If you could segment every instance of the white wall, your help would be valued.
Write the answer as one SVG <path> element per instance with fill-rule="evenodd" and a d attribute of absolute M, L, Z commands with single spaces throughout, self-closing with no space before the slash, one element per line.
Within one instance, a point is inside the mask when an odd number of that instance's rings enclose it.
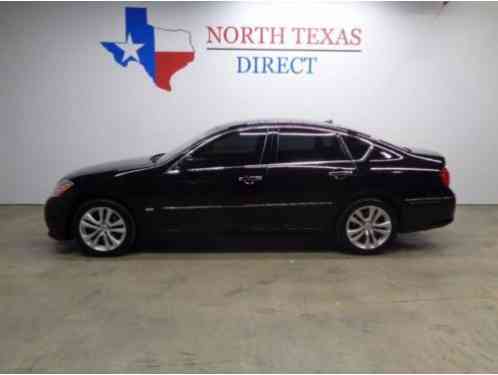
<path fill-rule="evenodd" d="M 0 203 L 39 203 L 45 199 L 58 178 L 76 168 L 99 162 L 163 151 L 211 126 L 228 121 L 265 117 L 295 117 L 316 120 L 331 118 L 338 122 L 401 144 L 435 149 L 446 155 L 453 179 L 453 186 L 461 203 L 498 203 L 498 169 L 495 165 L 498 158 L 497 124 L 498 106 L 495 99 L 498 92 L 498 4 L 450 3 L 445 7 L 440 3 L 389 3 L 307 4 L 223 3 L 49 4 L 0 4 L 0 111 L 2 118 L 0 133 Z M 206 51 L 207 25 L 360 26 L 363 31 L 363 53 L 319 53 L 315 74 L 302 76 L 238 74 L 235 57 L 242 53 Z M 125 69 L 116 64 L 99 42 L 124 40 L 124 6 L 147 6 L 150 24 L 166 28 L 183 28 L 191 31 L 196 52 L 195 60 L 172 78 L 173 92 L 162 91 L 148 79 L 140 66 L 132 63 Z"/>

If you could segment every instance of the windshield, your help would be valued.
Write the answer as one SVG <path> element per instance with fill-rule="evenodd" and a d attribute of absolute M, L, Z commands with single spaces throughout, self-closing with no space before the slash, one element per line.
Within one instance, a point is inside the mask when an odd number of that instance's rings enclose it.
<path fill-rule="evenodd" d="M 208 138 L 218 132 L 218 131 L 225 126 L 218 126 L 207 131 L 199 135 L 190 138 L 186 141 L 182 143 L 178 146 L 167 152 L 159 158 L 156 162 L 165 162 L 170 160 L 183 151 L 194 145 L 199 143 L 207 138 Z"/>

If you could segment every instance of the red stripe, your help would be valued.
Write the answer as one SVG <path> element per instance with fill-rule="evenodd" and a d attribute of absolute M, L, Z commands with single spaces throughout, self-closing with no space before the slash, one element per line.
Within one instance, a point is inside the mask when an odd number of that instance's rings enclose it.
<path fill-rule="evenodd" d="M 179 70 L 183 68 L 187 65 L 194 60 L 194 52 L 155 52 L 155 82 L 157 86 L 168 91 L 171 91 L 171 85 L 170 80 L 173 75 Z"/>

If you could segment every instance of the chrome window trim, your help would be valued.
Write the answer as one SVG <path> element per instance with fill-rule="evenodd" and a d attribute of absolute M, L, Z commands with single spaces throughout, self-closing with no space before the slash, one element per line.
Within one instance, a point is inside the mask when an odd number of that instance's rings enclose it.
<path fill-rule="evenodd" d="M 352 163 L 352 161 L 350 160 L 337 160 L 333 161 L 329 160 L 318 160 L 316 161 L 310 161 L 290 162 L 284 162 L 278 163 L 280 162 L 271 163 L 267 163 L 268 166 L 295 166 L 304 165 L 302 166 L 311 165 L 317 165 L 335 163 Z"/>
<path fill-rule="evenodd" d="M 336 163 L 341 164 L 346 163 L 353 164 L 353 161 L 344 160 L 346 161 L 321 161 L 299 162 L 293 162 L 275 163 L 271 163 L 267 164 L 268 168 L 314 168 L 335 169 L 339 169 L 356 170 L 356 167 L 341 167 L 326 165 L 327 164 L 331 164 Z"/>
<path fill-rule="evenodd" d="M 399 161 L 404 159 L 404 157 L 400 154 L 399 153 L 388 148 L 377 144 L 376 143 L 372 149 L 379 148 L 387 152 L 389 152 L 397 156 L 397 158 L 393 159 L 371 159 L 368 161 L 373 162 L 386 162 Z"/>
<path fill-rule="evenodd" d="M 296 162 L 276 163 L 254 164 L 235 166 L 219 166 L 215 167 L 193 168 L 188 169 L 189 172 L 214 171 L 232 169 L 242 169 L 265 168 L 282 168 L 291 167 L 314 168 L 335 169 L 339 169 L 356 170 L 356 167 L 346 167 L 328 166 L 323 164 L 340 163 L 348 163 L 352 164 L 352 161 L 312 161 L 308 162 Z M 176 173 L 169 173 L 174 175 Z"/>
<path fill-rule="evenodd" d="M 191 171 L 199 171 L 220 170 L 238 168 L 297 167 L 313 167 L 313 165 L 318 165 L 328 163 L 357 163 L 366 161 L 375 147 L 397 155 L 397 159 L 380 160 L 382 159 L 372 159 L 371 162 L 390 162 L 403 160 L 406 156 L 442 164 L 440 160 L 419 156 L 396 146 L 390 147 L 354 134 L 338 129 L 331 129 L 326 125 L 307 123 L 303 121 L 295 124 L 272 122 L 256 122 L 240 123 L 231 128 L 225 130 L 213 135 L 194 147 L 188 150 L 174 163 L 165 171 L 165 174 L 176 174 L 180 173 L 178 166 L 183 160 L 194 152 L 199 148 L 214 140 L 230 133 L 257 130 L 262 129 L 266 129 L 266 136 L 261 155 L 263 159 L 265 150 L 268 144 L 268 139 L 271 134 L 279 134 L 279 129 L 314 130 L 318 132 L 338 136 L 336 135 L 351 137 L 370 145 L 362 157 L 358 159 L 342 160 L 309 161 L 301 162 L 265 163 L 231 166 L 220 166 L 188 169 Z M 387 170 L 435 171 L 435 172 L 440 170 L 427 168 L 396 168 L 394 167 Z M 136 171 L 121 172 L 115 176 L 119 176 Z M 351 152 L 344 139 L 342 139 L 349 153 Z M 378 168 L 369 168 L 372 170 L 382 170 Z M 278 144 L 275 152 L 278 152 Z"/>
<path fill-rule="evenodd" d="M 154 166 L 149 167 L 141 168 L 126 171 L 122 172 L 120 172 L 114 175 L 114 177 L 120 177 L 125 175 L 134 173 L 146 170 L 149 170 L 154 168 Z"/>
<path fill-rule="evenodd" d="M 262 118 L 258 119 L 255 119 L 243 121 L 238 121 L 226 123 L 218 127 L 226 129 L 227 130 L 246 126 L 250 127 L 265 126 L 270 128 L 284 127 L 288 128 L 303 127 L 307 129 L 315 129 L 323 131 L 331 131 L 343 134 L 348 134 L 352 130 L 324 121 L 315 121 L 307 119 L 291 118 Z"/>
<path fill-rule="evenodd" d="M 186 210 L 209 209 L 214 209 L 237 208 L 260 208 L 283 207 L 290 207 L 309 206 L 334 205 L 334 202 L 326 201 L 322 202 L 295 202 L 269 203 L 251 204 L 229 205 L 203 205 L 181 206 L 164 206 L 160 209 L 165 210 Z"/>
<path fill-rule="evenodd" d="M 382 141 L 377 140 L 371 141 L 362 137 L 357 136 L 352 134 L 344 134 L 347 136 L 355 138 L 367 143 L 370 143 L 372 147 L 371 147 L 361 159 L 352 159 L 356 162 L 360 162 L 365 160 L 370 154 L 374 147 L 378 147 L 390 152 L 392 152 L 399 155 L 400 159 L 378 160 L 369 160 L 374 162 L 393 161 L 399 161 L 404 159 L 404 155 L 419 159 L 438 163 L 443 164 L 441 160 L 434 159 L 413 154 L 411 151 L 406 150 L 394 145 L 392 146 L 383 145 Z"/>
<path fill-rule="evenodd" d="M 192 168 L 187 170 L 191 172 L 214 171 L 232 169 L 267 168 L 290 167 L 308 167 L 312 168 L 316 165 L 332 163 L 353 163 L 355 160 L 320 160 L 318 161 L 286 162 L 278 163 L 279 162 L 240 165 L 232 166 L 218 166 L 199 168 Z M 263 159 L 265 150 L 268 144 L 269 135 L 277 133 L 279 128 L 287 128 L 307 130 L 311 129 L 335 136 L 336 136 L 340 133 L 329 129 L 294 125 L 276 125 L 272 126 L 263 126 L 251 127 L 250 130 L 259 129 L 266 129 L 267 132 L 261 156 Z M 181 161 L 199 148 L 211 141 L 213 141 L 220 137 L 233 132 L 242 133 L 245 129 L 231 129 L 215 135 L 206 140 L 186 153 L 165 172 L 168 174 L 178 174 L 179 172 L 177 166 Z M 329 169 L 334 169 L 334 167 L 323 167 Z M 353 170 L 357 168 L 349 168 Z M 278 143 L 277 145 L 277 152 L 278 150 Z"/>
<path fill-rule="evenodd" d="M 255 164 L 250 164 L 233 166 L 217 167 L 193 168 L 188 169 L 189 172 L 219 171 L 230 169 L 242 169 L 265 168 L 309 168 L 338 169 L 356 170 L 356 167 L 340 167 L 325 165 L 323 164 L 338 163 L 348 163 L 352 164 L 352 162 L 348 160 L 332 161 L 325 160 L 323 161 L 299 162 L 277 163 Z M 175 174 L 180 173 L 175 170 L 168 174 Z"/>
<path fill-rule="evenodd" d="M 268 142 L 269 134 L 268 128 L 265 128 L 265 137 L 263 145 L 261 152 L 259 161 L 258 165 L 260 165 L 262 164 Z"/>
<path fill-rule="evenodd" d="M 278 129 L 295 129 L 310 130 L 314 130 L 319 131 L 324 133 L 341 134 L 347 135 L 347 133 L 342 131 L 327 127 L 326 125 L 323 125 L 323 127 L 319 125 L 308 124 L 304 122 L 300 124 L 271 123 L 271 124 L 266 125 L 269 127 Z"/>
<path fill-rule="evenodd" d="M 268 166 L 265 164 L 248 164 L 248 165 L 226 166 L 207 167 L 197 168 L 191 168 L 186 170 L 190 172 L 212 171 L 218 171 L 232 169 L 248 169 L 261 168 L 265 168 Z"/>
<path fill-rule="evenodd" d="M 347 129 L 342 129 L 329 124 L 315 121 L 300 120 L 294 119 L 263 119 L 241 122 L 236 122 L 225 124 L 227 128 L 219 133 L 213 135 L 192 149 L 187 148 L 172 158 L 180 157 L 179 159 L 169 167 L 165 173 L 172 174 L 178 173 L 175 169 L 180 161 L 199 147 L 201 147 L 208 142 L 230 132 L 243 132 L 244 130 L 263 129 L 267 129 L 267 136 L 277 133 L 279 128 L 282 128 L 314 130 L 322 132 L 337 134 L 344 136 L 352 137 L 364 142 L 369 143 L 371 146 L 360 159 L 352 159 L 353 162 L 361 162 L 366 160 L 375 145 L 380 147 L 381 140 L 372 139 L 372 141 L 363 136 L 350 133 Z M 381 145 L 391 152 L 396 152 L 396 154 L 401 154 L 401 157 L 406 156 L 442 164 L 443 162 L 439 160 L 416 155 L 407 150 L 394 145 Z M 372 160 L 376 162 L 385 160 Z M 183 152 L 183 155 L 179 155 Z"/>

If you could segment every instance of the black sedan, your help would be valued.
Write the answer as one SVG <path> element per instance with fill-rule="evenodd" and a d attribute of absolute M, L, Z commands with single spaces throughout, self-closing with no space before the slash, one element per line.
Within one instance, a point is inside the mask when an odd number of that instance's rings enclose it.
<path fill-rule="evenodd" d="M 361 254 L 377 253 L 387 246 L 398 232 L 410 232 L 445 226 L 454 220 L 455 196 L 449 187 L 449 176 L 444 157 L 434 152 L 396 146 L 362 133 L 325 123 L 270 120 L 239 123 L 216 128 L 169 153 L 104 164 L 75 171 L 60 180 L 45 207 L 45 216 L 50 236 L 59 240 L 76 239 L 86 252 L 94 255 L 119 254 L 129 250 L 137 240 L 159 237 L 169 232 L 217 232 L 248 230 L 280 231 L 285 230 L 316 230 L 325 231 L 348 247 Z"/>

